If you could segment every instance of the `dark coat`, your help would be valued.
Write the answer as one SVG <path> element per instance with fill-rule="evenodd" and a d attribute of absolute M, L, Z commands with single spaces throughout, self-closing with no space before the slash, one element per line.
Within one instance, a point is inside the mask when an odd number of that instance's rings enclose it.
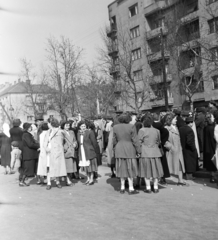
<path fill-rule="evenodd" d="M 31 160 L 38 159 L 38 154 L 40 153 L 36 150 L 40 148 L 39 143 L 37 143 L 32 134 L 28 132 L 24 132 L 23 137 L 22 135 L 23 149 L 22 156 L 23 154 L 23 160 Z"/>
<path fill-rule="evenodd" d="M 91 160 L 100 156 L 100 151 L 99 146 L 96 139 L 93 131 L 91 130 L 86 130 L 83 134 L 83 145 L 85 153 L 85 154 L 87 160 Z M 79 159 L 83 159 L 81 157 L 81 134 L 82 134 L 79 130 L 78 134 L 78 138 L 79 152 Z"/>
<path fill-rule="evenodd" d="M 203 152 L 203 143 L 204 135 L 203 135 L 205 124 L 205 114 L 201 112 L 197 114 L 196 117 L 195 121 L 197 134 L 199 143 L 200 152 Z"/>
<path fill-rule="evenodd" d="M 153 122 L 153 127 L 159 130 L 160 131 L 161 143 L 163 149 L 163 153 L 164 153 L 162 157 L 161 156 L 161 161 L 164 173 L 164 178 L 169 178 L 170 176 L 169 168 L 168 165 L 167 161 L 166 154 L 167 149 L 164 146 L 166 142 L 167 140 L 168 142 L 169 136 L 169 131 L 165 128 L 163 126 L 161 122 Z"/>
<path fill-rule="evenodd" d="M 140 145 L 135 126 L 131 124 L 118 124 L 113 127 L 113 145 L 115 149 L 115 158 L 136 158 L 136 153 L 141 153 Z"/>
<path fill-rule="evenodd" d="M 197 150 L 195 144 L 195 138 L 193 130 L 189 126 L 185 125 L 179 128 L 181 143 L 183 152 L 184 160 L 185 165 L 186 173 L 194 173 L 197 169 Z"/>
<path fill-rule="evenodd" d="M 24 132 L 24 130 L 19 127 L 14 127 L 10 129 L 11 141 L 11 142 L 16 141 L 19 143 L 19 148 L 22 152 L 23 147 L 22 138 L 22 136 Z"/>
<path fill-rule="evenodd" d="M 214 132 L 215 126 L 214 124 L 210 124 L 206 126 L 204 130 L 204 144 L 203 159 L 203 163 L 204 169 L 205 167 L 207 171 L 217 171 L 216 167 L 215 166 L 211 160 L 215 153 L 216 147 L 216 142 L 214 138 Z"/>
<path fill-rule="evenodd" d="M 1 162 L 1 166 L 6 167 L 6 166 L 10 166 L 11 158 L 11 140 L 8 136 L 3 133 L 0 133 L 0 150 L 1 160 L 0 158 Z"/>

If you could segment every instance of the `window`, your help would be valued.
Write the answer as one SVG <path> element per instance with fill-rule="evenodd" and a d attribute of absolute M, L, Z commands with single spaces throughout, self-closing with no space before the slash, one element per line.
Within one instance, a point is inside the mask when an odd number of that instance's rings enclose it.
<path fill-rule="evenodd" d="M 213 85 L 213 89 L 218 89 L 218 75 L 216 75 L 212 77 Z"/>
<path fill-rule="evenodd" d="M 142 70 L 137 70 L 139 71 L 134 71 L 133 74 L 134 81 L 139 81 L 143 79 L 143 74 Z"/>
<path fill-rule="evenodd" d="M 139 30 L 139 26 L 135 27 L 131 29 L 130 30 L 130 38 L 132 39 L 138 37 L 140 35 Z"/>
<path fill-rule="evenodd" d="M 136 4 L 132 6 L 129 8 L 129 17 L 132 17 L 138 14 L 138 4 Z"/>
<path fill-rule="evenodd" d="M 132 59 L 133 61 L 141 58 L 141 48 L 139 48 L 132 51 Z"/>
<path fill-rule="evenodd" d="M 187 86 L 192 93 L 195 93 L 204 92 L 204 83 L 202 79 L 201 81 L 202 77 L 202 73 L 201 72 L 198 80 L 196 79 L 195 79 L 194 75 L 192 76 L 186 76 L 185 79 L 185 86 Z"/>
<path fill-rule="evenodd" d="M 218 59 L 218 47 L 217 47 L 210 49 L 211 56 L 211 60 L 213 61 L 217 61 Z"/>
<path fill-rule="evenodd" d="M 40 112 L 44 112 L 44 104 L 38 104 L 38 109 Z"/>
<path fill-rule="evenodd" d="M 208 21 L 209 28 L 209 32 L 210 34 L 213 33 L 218 32 L 218 17 L 217 17 L 215 18 L 214 18 Z"/>

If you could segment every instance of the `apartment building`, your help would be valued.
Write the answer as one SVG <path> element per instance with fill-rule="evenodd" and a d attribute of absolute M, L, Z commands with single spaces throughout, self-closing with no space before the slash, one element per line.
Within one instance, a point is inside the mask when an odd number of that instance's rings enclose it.
<path fill-rule="evenodd" d="M 108 6 L 109 11 L 110 29 L 107 35 L 112 41 L 115 44 L 109 53 L 113 61 L 113 66 L 111 69 L 111 74 L 116 82 L 122 72 L 120 65 L 119 58 L 122 54 L 122 50 L 119 46 L 119 31 L 129 32 L 132 47 L 131 51 L 133 63 L 131 71 L 134 77 L 134 72 L 140 72 L 136 78 L 147 83 L 145 90 L 150 97 L 146 99 L 140 109 L 154 111 L 159 110 L 165 106 L 164 95 L 163 68 L 166 74 L 166 84 L 169 106 L 173 108 L 181 107 L 186 108 L 190 108 L 190 95 L 195 107 L 204 105 L 212 99 L 218 101 L 218 73 L 217 69 L 218 49 L 217 35 L 218 29 L 218 0 L 144 0 L 139 1 L 135 0 L 116 0 Z M 132 108 L 128 106 L 122 101 L 122 83 L 119 83 L 115 93 L 117 97 L 117 102 L 115 105 L 115 110 L 127 111 Z"/>

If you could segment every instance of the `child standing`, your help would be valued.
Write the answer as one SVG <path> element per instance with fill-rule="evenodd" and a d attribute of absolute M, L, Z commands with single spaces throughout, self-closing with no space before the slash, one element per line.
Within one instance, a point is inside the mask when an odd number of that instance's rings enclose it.
<path fill-rule="evenodd" d="M 19 147 L 19 143 L 16 141 L 14 141 L 10 144 L 12 145 L 11 158 L 11 169 L 14 173 L 19 172 L 19 170 L 21 166 L 21 156 L 22 152 L 21 151 L 18 147 Z"/>

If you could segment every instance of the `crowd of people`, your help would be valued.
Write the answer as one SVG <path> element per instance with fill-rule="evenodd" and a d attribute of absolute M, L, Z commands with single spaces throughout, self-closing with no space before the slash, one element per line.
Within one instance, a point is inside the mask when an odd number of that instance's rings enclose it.
<path fill-rule="evenodd" d="M 120 193 L 124 194 L 127 186 L 130 195 L 139 193 L 138 188 L 145 184 L 144 193 L 159 193 L 158 184 L 167 185 L 167 179 L 174 175 L 178 178 L 178 186 L 189 186 L 186 180 L 194 180 L 193 174 L 199 169 L 199 160 L 203 160 L 203 167 L 211 173 L 210 183 L 218 182 L 216 178 L 218 154 L 218 111 L 213 100 L 207 109 L 203 107 L 197 109 L 193 113 L 179 110 L 167 111 L 163 110 L 158 113 L 147 112 L 143 114 L 123 113 L 113 118 L 104 119 L 100 118 L 92 120 L 84 119 L 74 119 L 59 122 L 56 118 L 51 118 L 46 121 L 42 119 L 37 119 L 35 124 L 23 123 L 18 119 L 14 119 L 12 128 L 4 122 L 0 136 L 0 146 L 1 164 L 5 169 L 5 174 L 12 174 L 17 173 L 19 186 L 23 187 L 28 186 L 27 179 L 32 177 L 36 178 L 36 185 L 46 184 L 49 191 L 52 187 L 51 181 L 54 181 L 57 188 L 62 188 L 61 180 L 66 182 L 65 186 L 72 186 L 72 178 L 82 179 L 80 172 L 85 172 L 86 178 L 85 185 L 89 186 L 93 185 L 98 177 L 98 168 L 102 163 L 102 155 L 106 155 L 108 164 L 111 168 L 111 177 L 120 179 Z"/>

